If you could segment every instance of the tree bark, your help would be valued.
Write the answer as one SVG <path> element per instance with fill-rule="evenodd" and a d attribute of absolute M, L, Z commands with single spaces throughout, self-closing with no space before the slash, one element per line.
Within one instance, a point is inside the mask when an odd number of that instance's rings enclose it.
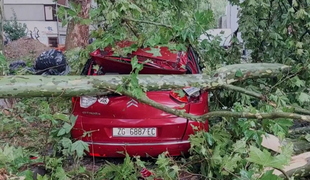
<path fill-rule="evenodd" d="M 282 177 L 286 176 L 290 177 L 293 176 L 298 177 L 302 177 L 306 176 L 310 174 L 310 152 L 304 152 L 308 150 L 310 150 L 310 143 L 304 140 L 292 139 L 285 139 L 282 141 L 277 137 L 273 135 L 269 134 L 267 135 L 269 136 L 263 136 L 262 146 L 275 152 L 280 153 L 281 151 L 281 147 L 286 146 L 288 142 L 293 144 L 294 156 L 291 157 L 291 160 L 289 164 L 285 166 L 282 170 L 275 169 L 273 173 L 274 174 Z M 273 168 L 267 168 L 264 170 L 269 170 Z"/>
<path fill-rule="evenodd" d="M 310 152 L 306 152 L 295 156 L 292 156 L 290 163 L 290 164 L 284 167 L 283 171 L 290 177 L 294 176 L 295 177 L 304 177 L 310 174 Z M 282 174 L 279 170 L 275 170 L 273 174 L 284 177 L 283 176 L 283 172 Z"/>
<path fill-rule="evenodd" d="M 115 91 L 119 86 L 123 86 L 129 75 L 120 75 L 118 76 L 90 76 L 86 77 L 78 76 L 50 76 L 20 76 L 2 77 L 0 80 L 0 97 L 45 97 L 49 96 L 53 97 L 58 96 L 71 96 L 94 95 L 100 95 L 109 93 Z M 249 64 L 241 65 L 238 71 L 246 71 L 246 73 L 239 74 L 237 78 L 235 76 L 229 69 L 235 70 L 235 66 L 228 66 L 223 69 L 219 69 L 216 74 L 219 74 L 215 77 L 211 77 L 207 75 L 198 74 L 194 75 L 141 75 L 137 78 L 142 89 L 151 90 L 156 90 L 180 88 L 188 86 L 197 86 L 203 89 L 213 89 L 220 88 L 224 85 L 250 78 L 255 78 L 272 77 L 283 71 L 288 71 L 290 67 L 283 68 L 283 65 L 267 64 L 255 64 L 256 66 Z M 291 113 L 278 112 L 270 113 L 260 113 L 236 112 L 224 111 L 212 112 L 199 116 L 195 116 L 176 109 L 172 109 L 156 102 L 143 95 L 138 97 L 136 94 L 126 90 L 124 86 L 119 93 L 136 99 L 141 102 L 174 115 L 197 121 L 204 121 L 211 117 L 227 117 L 264 119 L 265 118 L 271 119 L 284 118 L 298 119 L 310 122 L 310 116 Z"/>
<path fill-rule="evenodd" d="M 44 97 L 67 96 L 96 95 L 100 95 L 116 91 L 117 87 L 124 85 L 124 78 L 130 80 L 130 76 L 126 75 L 108 76 L 110 75 L 100 76 L 31 76 L 4 76 L 0 77 L 0 97 Z M 213 89 L 220 88 L 225 85 L 251 78 L 263 78 L 274 77 L 281 73 L 285 73 L 289 71 L 291 67 L 279 64 L 260 63 L 262 64 L 242 64 L 239 66 L 243 74 L 236 77 L 234 73 L 235 69 L 235 65 L 225 67 L 225 69 L 221 68 L 216 71 L 216 76 L 212 77 L 203 74 L 187 75 L 139 75 L 138 78 L 139 84 L 141 88 L 148 91 L 165 89 L 168 90 L 190 86 L 195 87 L 199 87 L 202 89 Z"/>
<path fill-rule="evenodd" d="M 87 25 L 82 25 L 79 23 L 74 22 L 74 19 L 71 19 L 67 27 L 67 33 L 65 45 L 65 49 L 68 50 L 73 49 L 77 47 L 85 47 L 88 45 L 89 35 L 89 26 Z M 81 6 L 81 12 L 79 13 L 79 17 L 84 19 L 88 19 L 89 17 L 89 12 L 91 5 L 91 0 L 72 0 L 70 1 L 76 4 L 80 4 Z"/>

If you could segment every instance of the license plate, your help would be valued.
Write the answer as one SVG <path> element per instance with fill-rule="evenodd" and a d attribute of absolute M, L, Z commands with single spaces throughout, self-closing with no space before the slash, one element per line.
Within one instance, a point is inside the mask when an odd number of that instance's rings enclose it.
<path fill-rule="evenodd" d="M 157 135 L 157 128 L 113 128 L 113 136 L 116 137 L 156 137 Z"/>

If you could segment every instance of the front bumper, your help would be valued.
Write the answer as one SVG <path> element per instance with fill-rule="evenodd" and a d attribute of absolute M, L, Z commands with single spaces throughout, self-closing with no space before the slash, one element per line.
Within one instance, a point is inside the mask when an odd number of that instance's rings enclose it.
<path fill-rule="evenodd" d="M 170 156 L 178 156 L 184 154 L 188 154 L 188 151 L 190 147 L 190 142 L 188 141 L 173 141 L 171 142 L 148 143 L 108 143 L 88 142 L 90 151 L 89 151 L 88 155 L 92 156 L 101 157 L 124 157 L 125 152 L 126 152 L 131 156 L 137 156 L 146 157 L 150 156 L 152 157 L 156 157 L 160 154 L 166 151 L 168 151 Z"/>

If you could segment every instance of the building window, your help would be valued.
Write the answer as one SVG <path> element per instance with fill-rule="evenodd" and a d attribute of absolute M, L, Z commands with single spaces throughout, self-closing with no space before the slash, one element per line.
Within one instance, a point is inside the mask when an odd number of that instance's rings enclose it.
<path fill-rule="evenodd" d="M 54 5 L 44 5 L 45 20 L 48 21 L 57 21 L 56 12 L 56 6 Z"/>
<path fill-rule="evenodd" d="M 48 37 L 48 43 L 50 47 L 58 47 L 58 38 L 56 37 Z"/>

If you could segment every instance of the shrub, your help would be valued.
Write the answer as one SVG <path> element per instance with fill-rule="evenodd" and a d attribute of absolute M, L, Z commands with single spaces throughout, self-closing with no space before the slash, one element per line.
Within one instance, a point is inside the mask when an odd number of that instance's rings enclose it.
<path fill-rule="evenodd" d="M 3 25 L 4 32 L 7 34 L 9 39 L 13 41 L 21 38 L 22 37 L 26 36 L 27 32 L 26 34 L 27 25 L 24 23 L 18 23 L 17 21 L 17 17 L 15 12 L 12 8 L 13 13 L 13 17 L 10 21 L 6 21 Z"/>

